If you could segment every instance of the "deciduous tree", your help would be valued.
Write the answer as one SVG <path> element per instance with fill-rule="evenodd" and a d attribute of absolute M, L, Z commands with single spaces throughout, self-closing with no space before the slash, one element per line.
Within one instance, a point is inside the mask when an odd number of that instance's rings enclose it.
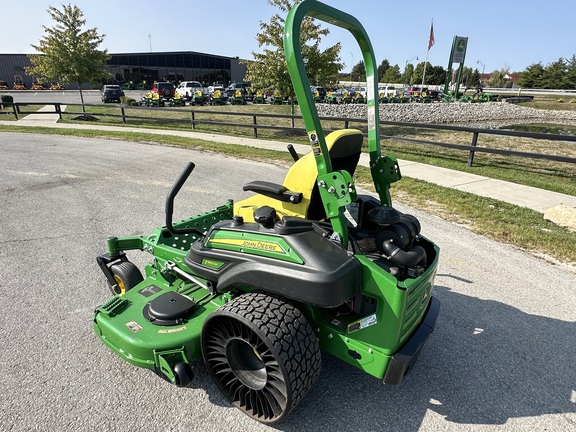
<path fill-rule="evenodd" d="M 62 5 L 62 9 L 50 6 L 47 11 L 56 23 L 54 27 L 43 27 L 46 34 L 37 45 L 31 45 L 39 53 L 29 55 L 32 66 L 25 69 L 29 75 L 35 75 L 58 81 L 63 84 L 78 84 L 82 103 L 84 103 L 81 87 L 83 83 L 91 83 L 108 75 L 104 67 L 110 57 L 105 50 L 97 49 L 103 41 L 105 35 L 99 35 L 96 28 L 81 30 L 86 22 L 83 18 L 83 13 L 76 5 Z"/>
<path fill-rule="evenodd" d="M 272 88 L 277 90 L 284 96 L 295 96 L 285 60 L 283 42 L 283 35 L 286 15 L 293 6 L 300 2 L 300 0 L 268 0 L 269 4 L 278 8 L 283 13 L 273 15 L 268 23 L 260 22 L 260 32 L 255 36 L 259 46 L 264 50 L 260 53 L 253 52 L 253 60 L 244 61 L 247 67 L 246 79 L 251 82 L 253 88 L 262 90 Z M 308 16 L 302 22 L 300 43 L 303 59 L 309 79 L 312 85 L 327 86 L 334 81 L 339 71 L 343 69 L 339 56 L 341 47 L 339 43 L 324 49 L 319 48 L 323 36 L 329 35 L 329 30 L 321 27 L 319 23 Z"/>

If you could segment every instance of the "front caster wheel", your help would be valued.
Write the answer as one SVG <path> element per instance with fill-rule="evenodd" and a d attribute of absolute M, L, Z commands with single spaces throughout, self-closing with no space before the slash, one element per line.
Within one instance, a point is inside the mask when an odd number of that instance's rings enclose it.
<path fill-rule="evenodd" d="M 110 270 L 116 282 L 115 287 L 108 284 L 113 294 L 121 296 L 138 284 L 143 281 L 143 277 L 138 267 L 129 261 L 125 261 L 111 266 Z"/>
<path fill-rule="evenodd" d="M 298 309 L 284 300 L 261 293 L 248 293 L 236 298 L 209 316 L 204 324 L 202 332 L 202 352 L 209 373 L 225 397 L 235 406 L 249 416 L 263 423 L 275 423 L 286 417 L 293 407 L 297 405 L 310 389 L 320 374 L 321 358 L 318 341 L 310 325 Z"/>
<path fill-rule="evenodd" d="M 183 362 L 179 362 L 174 366 L 175 384 L 179 387 L 185 387 L 191 382 L 193 377 L 193 373 L 191 368 L 189 364 Z"/>

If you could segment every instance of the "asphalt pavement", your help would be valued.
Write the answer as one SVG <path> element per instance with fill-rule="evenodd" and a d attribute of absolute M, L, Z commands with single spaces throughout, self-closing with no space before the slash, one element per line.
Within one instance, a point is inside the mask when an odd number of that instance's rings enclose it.
<path fill-rule="evenodd" d="M 164 200 L 176 174 L 189 159 L 197 166 L 175 202 L 175 218 L 197 214 L 221 204 L 228 198 L 240 199 L 248 195 L 241 186 L 251 180 L 281 181 L 285 167 L 181 148 L 103 139 L 1 132 L 0 137 L 0 199 L 3 208 L 0 220 L 0 384 L 0 430 L 13 432 L 44 431 L 191 431 L 382 432 L 459 432 L 574 431 L 576 423 L 576 372 L 573 362 L 576 345 L 574 336 L 576 277 L 567 270 L 433 216 L 399 205 L 398 209 L 418 217 L 424 234 L 442 248 L 433 294 L 443 303 L 437 325 L 415 366 L 402 384 L 391 387 L 331 356 L 324 354 L 320 379 L 285 422 L 270 428 L 254 421 L 226 403 L 200 362 L 193 365 L 195 378 L 187 388 L 177 388 L 150 371 L 130 365 L 108 349 L 92 330 L 92 310 L 111 296 L 94 258 L 104 250 L 107 235 L 145 235 L 164 222 Z M 151 257 L 146 253 L 130 256 L 135 263 L 147 262 Z"/>

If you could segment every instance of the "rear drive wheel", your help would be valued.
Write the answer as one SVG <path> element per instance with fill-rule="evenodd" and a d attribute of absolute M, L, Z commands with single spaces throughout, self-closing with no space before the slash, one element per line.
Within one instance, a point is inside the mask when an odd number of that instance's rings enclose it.
<path fill-rule="evenodd" d="M 208 371 L 223 394 L 232 404 L 249 416 L 263 423 L 275 423 L 286 417 L 312 387 L 319 375 L 321 366 L 321 357 L 318 341 L 310 325 L 298 309 L 284 300 L 261 293 L 248 293 L 233 300 L 209 316 L 204 324 L 202 334 L 202 352 Z"/>
<path fill-rule="evenodd" d="M 143 281 L 142 274 L 136 265 L 129 261 L 125 261 L 118 264 L 113 265 L 110 269 L 116 282 L 116 287 L 108 285 L 113 294 L 121 296 L 138 284 Z"/>

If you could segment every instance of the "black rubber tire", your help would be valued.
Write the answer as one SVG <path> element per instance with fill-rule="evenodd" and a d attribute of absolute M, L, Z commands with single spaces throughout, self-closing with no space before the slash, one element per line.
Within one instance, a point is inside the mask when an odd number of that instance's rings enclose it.
<path fill-rule="evenodd" d="M 168 88 L 164 88 L 162 91 L 162 94 L 166 97 L 170 96 L 171 92 L 172 91 Z"/>
<path fill-rule="evenodd" d="M 176 382 L 175 384 L 179 387 L 185 387 L 192 381 L 193 377 L 193 373 L 191 368 L 189 364 L 182 362 L 178 362 L 180 363 L 175 364 L 174 369 L 175 378 Z"/>
<path fill-rule="evenodd" d="M 138 284 L 143 281 L 143 277 L 140 271 L 136 265 L 129 261 L 125 261 L 118 264 L 113 265 L 110 269 L 117 282 L 118 290 L 114 290 L 113 287 L 108 284 L 113 294 L 120 295 L 124 295 L 128 291 Z"/>
<path fill-rule="evenodd" d="M 285 300 L 262 293 L 255 292 L 239 296 L 210 315 L 204 323 L 202 333 L 202 353 L 209 373 L 225 397 L 237 408 L 255 420 L 268 424 L 277 423 L 287 416 L 312 387 L 321 372 L 321 356 L 318 341 L 311 326 L 299 310 Z"/>

